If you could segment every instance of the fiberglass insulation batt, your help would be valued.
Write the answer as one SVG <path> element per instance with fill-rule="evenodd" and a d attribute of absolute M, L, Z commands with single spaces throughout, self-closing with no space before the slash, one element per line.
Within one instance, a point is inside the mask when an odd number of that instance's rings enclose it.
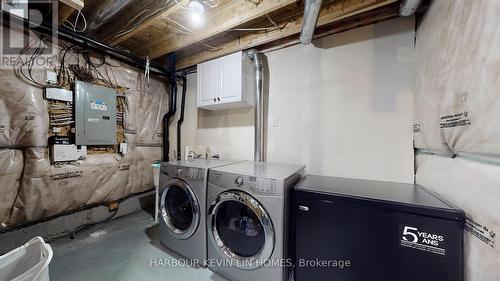
<path fill-rule="evenodd" d="M 99 78 L 107 78 L 113 83 L 125 89 L 124 120 L 125 142 L 129 143 L 128 153 L 124 156 L 116 154 L 88 155 L 86 159 L 68 164 L 51 164 L 47 147 L 49 127 L 48 105 L 44 97 L 42 88 L 30 85 L 22 80 L 14 68 L 10 69 L 6 68 L 0 69 L 0 148 L 23 148 L 24 152 L 16 150 L 0 150 L 0 178 L 2 192 L 0 194 L 0 224 L 7 228 L 77 210 L 91 205 L 114 201 L 154 188 L 151 164 L 161 159 L 162 127 L 162 119 L 168 108 L 168 86 L 163 78 L 151 78 L 148 84 L 143 72 L 106 57 L 106 62 L 99 67 Z M 81 54 L 66 55 L 66 66 L 86 61 Z M 11 40 L 23 40 L 23 31 L 2 29 L 11 35 Z M 45 81 L 45 70 L 35 68 L 31 74 L 38 81 Z M 60 45 L 55 47 L 55 53 L 72 45 L 61 41 Z M 35 33 L 29 33 L 30 44 L 38 42 Z M 59 65 L 58 57 L 54 57 L 54 65 L 46 67 L 52 69 Z M 96 57 L 94 62 L 100 65 L 102 58 Z"/>
<path fill-rule="evenodd" d="M 417 155 L 417 169 L 416 182 L 435 192 L 452 204 L 466 211 L 467 220 L 464 241 L 465 273 L 465 281 L 498 281 L 500 276 L 500 246 L 495 244 L 500 231 L 500 165 L 470 160 L 458 157 L 454 159 L 437 156 Z"/>
<path fill-rule="evenodd" d="M 23 147 L 46 146 L 48 137 L 49 119 L 47 107 L 47 103 L 43 97 L 43 90 L 27 84 L 18 79 L 14 71 L 10 69 L 0 69 L 0 148 L 11 147 Z"/>
<path fill-rule="evenodd" d="M 79 209 L 88 205 L 99 204 L 103 202 L 112 202 L 132 194 L 154 189 L 152 163 L 161 159 L 161 147 L 133 147 L 125 157 L 114 154 L 88 155 L 86 159 L 71 164 L 57 165 L 50 165 L 47 150 L 43 148 L 32 148 L 26 150 L 24 175 L 19 194 L 15 204 L 9 224 L 13 226 Z"/>
<path fill-rule="evenodd" d="M 500 1 L 482 0 L 459 0 L 434 1 L 419 28 L 417 35 L 417 56 L 418 68 L 415 125 L 415 148 L 447 154 L 451 153 L 458 154 L 462 152 L 489 155 L 500 155 L 500 14 Z"/>
<path fill-rule="evenodd" d="M 108 66 L 106 70 L 117 84 L 127 89 L 125 93 L 127 98 L 124 116 L 124 125 L 126 142 L 134 144 L 161 144 L 163 132 L 162 123 L 162 119 L 168 108 L 168 94 L 166 80 L 154 79 L 150 79 L 148 84 L 145 79 L 144 73 L 127 68 L 123 65 L 123 67 L 115 68 Z M 112 63 L 118 65 L 118 61 Z"/>
<path fill-rule="evenodd" d="M 23 147 L 46 146 L 48 136 L 49 118 L 47 104 L 43 97 L 43 89 L 38 87 L 32 86 L 18 78 L 19 74 L 14 70 L 20 65 L 9 67 L 5 66 L 0 69 L 0 148 L 15 147 Z M 9 30 L 2 26 L 2 34 L 10 34 L 10 41 L 18 41 L 24 39 L 22 31 L 13 28 Z M 44 70 L 40 69 L 33 69 L 32 75 L 35 79 L 43 81 L 45 74 Z M 31 39 L 38 38 L 34 33 L 30 32 L 28 37 Z"/>
<path fill-rule="evenodd" d="M 23 155 L 21 150 L 2 149 L 0 151 L 0 230 L 4 226 L 8 224 L 9 217 L 16 198 L 19 187 L 23 166 Z"/>

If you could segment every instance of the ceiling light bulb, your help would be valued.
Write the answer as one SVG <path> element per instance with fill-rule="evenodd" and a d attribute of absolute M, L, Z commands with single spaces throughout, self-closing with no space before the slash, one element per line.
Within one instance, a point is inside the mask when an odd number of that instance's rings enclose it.
<path fill-rule="evenodd" d="M 202 18 L 200 14 L 194 13 L 192 13 L 191 16 L 193 23 L 196 23 L 194 24 L 200 23 Z"/>
<path fill-rule="evenodd" d="M 189 2 L 189 6 L 188 6 L 192 13 L 201 14 L 203 14 L 205 9 L 203 4 L 200 1 L 196 0 L 192 0 Z"/>
<path fill-rule="evenodd" d="M 188 6 L 191 13 L 191 17 L 194 24 L 199 24 L 202 20 L 205 9 L 204 6 L 201 1 L 196 0 L 192 0 L 189 2 L 189 6 Z"/>

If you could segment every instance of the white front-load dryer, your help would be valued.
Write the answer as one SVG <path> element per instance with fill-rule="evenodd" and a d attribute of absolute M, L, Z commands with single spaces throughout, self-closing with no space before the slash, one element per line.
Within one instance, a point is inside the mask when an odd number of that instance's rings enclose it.
<path fill-rule="evenodd" d="M 161 164 L 160 177 L 160 217 L 159 224 L 160 240 L 161 244 L 182 256 L 195 262 L 192 264 L 203 266 L 207 258 L 206 243 L 207 239 L 206 234 L 206 196 L 208 172 L 210 168 L 222 166 L 238 162 L 212 159 L 196 159 L 187 161 L 172 161 Z"/>
<path fill-rule="evenodd" d="M 208 267 L 213 271 L 233 281 L 251 281 L 262 280 L 283 281 L 288 279 L 292 264 L 289 250 L 288 209 L 288 196 L 291 189 L 304 175 L 304 166 L 299 165 L 247 161 L 216 168 L 210 170 L 207 199 Z"/>

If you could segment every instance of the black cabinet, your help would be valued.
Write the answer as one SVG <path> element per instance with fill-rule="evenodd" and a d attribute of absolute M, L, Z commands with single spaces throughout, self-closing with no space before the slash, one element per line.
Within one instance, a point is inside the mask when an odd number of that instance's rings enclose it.
<path fill-rule="evenodd" d="M 295 281 L 463 281 L 463 212 L 450 206 L 419 186 L 349 179 L 309 176 L 293 191 L 294 237 L 295 267 Z"/>

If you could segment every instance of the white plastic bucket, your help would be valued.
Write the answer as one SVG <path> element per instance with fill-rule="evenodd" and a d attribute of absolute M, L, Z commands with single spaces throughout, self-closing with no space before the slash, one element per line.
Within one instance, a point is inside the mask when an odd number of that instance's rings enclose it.
<path fill-rule="evenodd" d="M 153 173 L 155 189 L 155 214 L 154 219 L 156 223 L 158 222 L 159 212 L 159 181 L 160 175 L 161 163 L 156 163 L 150 166 L 154 167 L 153 168 Z"/>
<path fill-rule="evenodd" d="M 161 165 L 160 163 L 156 163 L 151 165 L 153 168 L 154 185 L 158 188 L 159 187 L 160 169 Z"/>
<path fill-rule="evenodd" d="M 43 238 L 39 237 L 35 237 L 25 244 L 4 255 L 0 256 L 0 281 L 49 281 L 49 264 L 53 256 L 52 248 L 44 242 Z"/>

